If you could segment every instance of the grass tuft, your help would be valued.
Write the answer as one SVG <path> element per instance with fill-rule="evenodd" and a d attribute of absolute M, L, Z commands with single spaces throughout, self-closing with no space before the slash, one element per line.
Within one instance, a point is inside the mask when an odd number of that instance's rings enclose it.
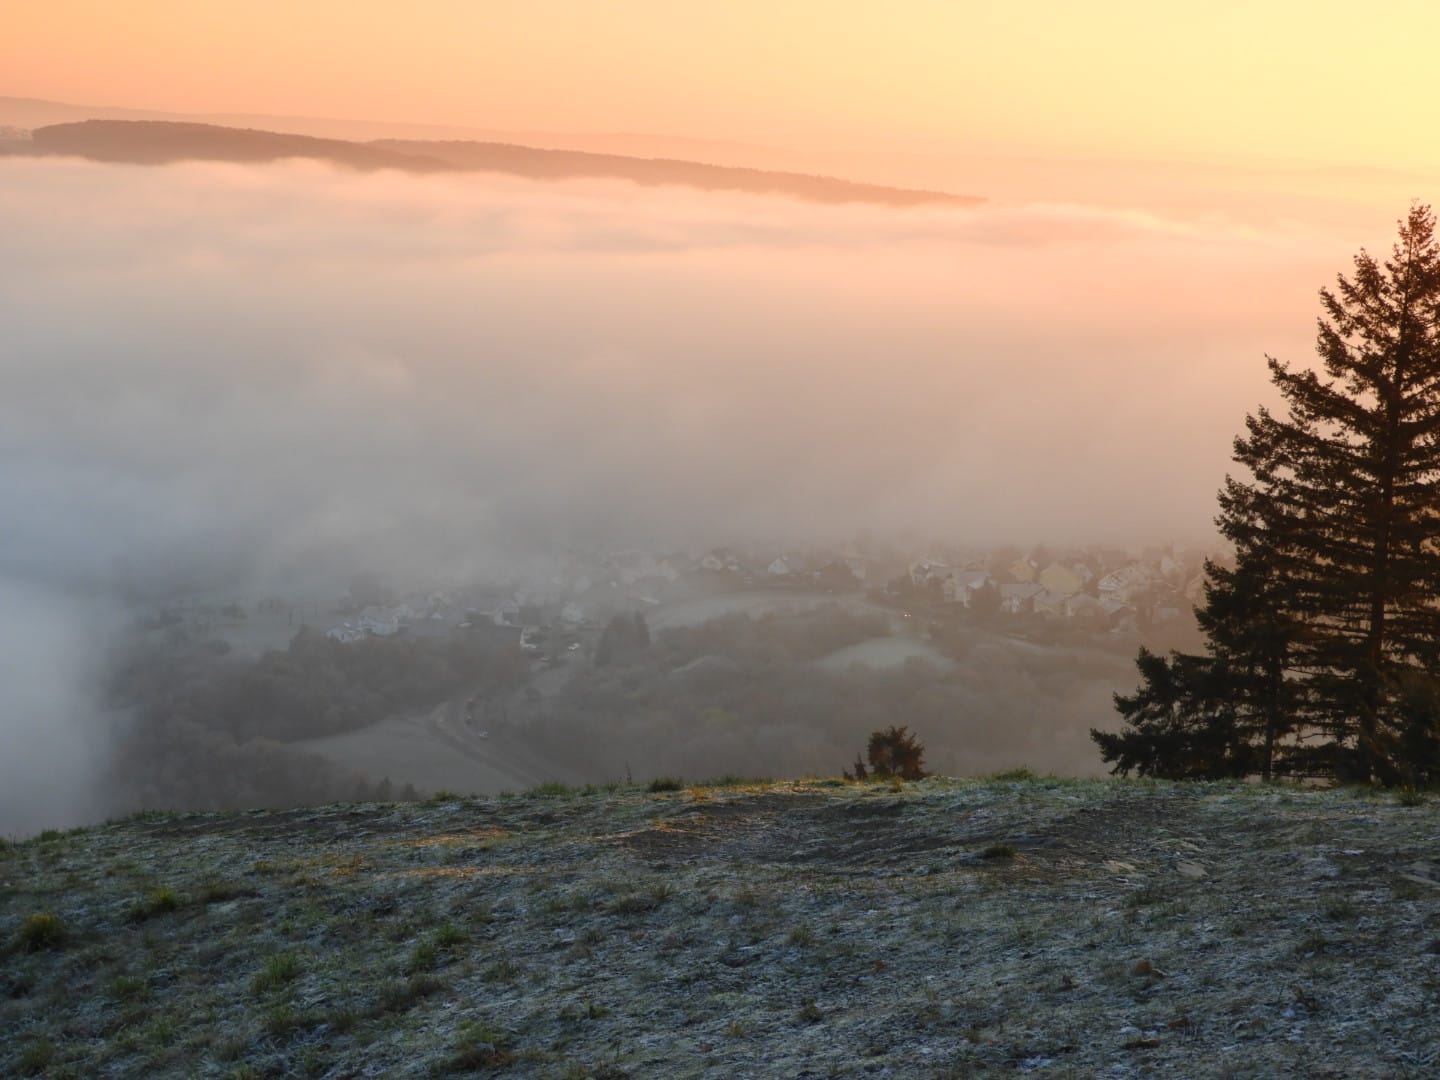
<path fill-rule="evenodd" d="M 65 945 L 69 937 L 68 931 L 59 916 L 49 912 L 32 914 L 23 921 L 16 935 L 16 944 L 21 951 L 30 952 L 59 949 Z"/>
<path fill-rule="evenodd" d="M 46 1072 L 55 1060 L 56 1052 L 52 1044 L 44 1038 L 28 1043 L 17 1064 L 20 1074 L 24 1076 L 35 1076 Z"/>
<path fill-rule="evenodd" d="M 1021 782 L 1032 781 L 1038 778 L 1036 773 L 1028 767 L 1022 766 L 989 774 L 988 779 L 993 782 Z"/>
<path fill-rule="evenodd" d="M 760 777 L 746 777 L 735 774 L 725 774 L 692 786 L 721 788 L 759 786 L 765 786 L 774 783 L 770 778 Z"/>
<path fill-rule="evenodd" d="M 129 912 L 130 922 L 141 922 L 147 919 L 176 911 L 181 903 L 179 895 L 170 886 L 161 886 L 150 890 L 143 900 L 132 906 Z"/>
<path fill-rule="evenodd" d="M 300 975 L 302 968 L 299 958 L 294 953 L 276 953 L 267 958 L 262 968 L 252 979 L 252 990 L 259 995 L 286 986 Z"/>
<path fill-rule="evenodd" d="M 981 858 L 988 860 L 1006 860 L 1015 858 L 1019 853 L 1013 845 L 1006 843 L 996 843 L 988 846 L 981 851 Z"/>

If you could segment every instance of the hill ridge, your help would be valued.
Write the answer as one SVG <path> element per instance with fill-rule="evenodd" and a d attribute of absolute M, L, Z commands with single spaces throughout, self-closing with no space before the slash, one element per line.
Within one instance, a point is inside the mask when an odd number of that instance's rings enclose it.
<path fill-rule="evenodd" d="M 252 163 L 303 157 L 363 170 L 392 169 L 421 174 L 441 172 L 496 172 L 537 180 L 588 178 L 620 179 L 647 186 L 676 185 L 704 190 L 787 196 L 820 203 L 873 203 L 900 208 L 929 204 L 971 206 L 986 201 L 978 197 L 873 184 L 817 175 L 711 164 L 667 158 L 648 158 L 465 140 L 379 140 L 360 142 L 195 122 L 123 119 L 78 121 L 35 128 L 30 154 L 78 156 L 97 161 L 149 165 L 189 160 L 213 160 Z"/>

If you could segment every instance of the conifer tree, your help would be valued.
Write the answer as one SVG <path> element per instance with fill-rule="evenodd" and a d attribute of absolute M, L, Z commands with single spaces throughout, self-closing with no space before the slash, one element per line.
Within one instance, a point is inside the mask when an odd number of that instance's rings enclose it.
<path fill-rule="evenodd" d="M 1415 205 L 1402 223 L 1390 259 L 1380 263 L 1363 250 L 1355 257 L 1353 277 L 1339 276 L 1337 290 L 1323 289 L 1317 348 L 1322 370 L 1294 369 L 1268 357 L 1271 379 L 1287 404 L 1284 418 L 1260 408 L 1234 443 L 1234 460 L 1252 474 L 1249 481 L 1228 478 L 1220 496 L 1219 531 L 1236 546 L 1234 568 L 1209 564 L 1206 603 L 1196 614 L 1208 640 L 1206 656 L 1140 657 L 1141 689 L 1115 700 L 1128 725 L 1120 735 L 1092 732 L 1107 763 L 1156 775 L 1304 774 L 1395 783 L 1412 781 L 1437 743 L 1435 696 L 1424 688 L 1440 665 L 1440 284 L 1440 248 L 1430 207 Z"/>

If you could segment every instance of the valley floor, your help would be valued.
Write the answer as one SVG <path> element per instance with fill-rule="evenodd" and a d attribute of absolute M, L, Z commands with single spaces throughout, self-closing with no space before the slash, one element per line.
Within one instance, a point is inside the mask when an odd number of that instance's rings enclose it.
<path fill-rule="evenodd" d="M 471 1074 L 525 1077 L 967 1077 L 1030 1073 L 1052 1077 L 1423 1077 L 1440 1070 L 1440 815 L 1434 803 L 1403 805 L 1391 795 L 1257 786 L 1017 779 L 853 785 L 830 781 L 700 787 L 656 793 L 632 787 L 567 792 L 545 787 L 523 796 L 221 815 L 153 815 L 0 848 L 0 1075 L 418 1077 Z"/>

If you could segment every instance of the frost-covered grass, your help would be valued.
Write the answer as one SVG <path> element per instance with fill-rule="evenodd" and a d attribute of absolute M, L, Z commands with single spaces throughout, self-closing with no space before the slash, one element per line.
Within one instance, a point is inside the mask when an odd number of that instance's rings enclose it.
<path fill-rule="evenodd" d="M 150 816 L 0 847 L 0 1076 L 431 1076 L 472 1074 L 545 1077 L 934 1076 L 1432 1076 L 1440 1069 L 1440 820 L 1437 803 L 1361 791 L 1055 780 L 1018 773 L 982 781 L 936 780 L 901 786 L 809 781 L 544 790 L 522 796 L 232 815 Z"/>

